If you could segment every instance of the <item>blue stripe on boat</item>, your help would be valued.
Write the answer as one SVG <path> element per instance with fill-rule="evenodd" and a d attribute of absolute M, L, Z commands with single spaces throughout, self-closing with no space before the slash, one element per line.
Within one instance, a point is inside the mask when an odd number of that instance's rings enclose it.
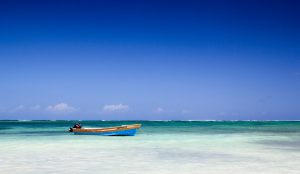
<path fill-rule="evenodd" d="M 75 135 L 94 135 L 109 136 L 134 136 L 136 132 L 136 129 L 133 129 L 129 130 L 118 131 L 112 132 L 74 132 Z"/>

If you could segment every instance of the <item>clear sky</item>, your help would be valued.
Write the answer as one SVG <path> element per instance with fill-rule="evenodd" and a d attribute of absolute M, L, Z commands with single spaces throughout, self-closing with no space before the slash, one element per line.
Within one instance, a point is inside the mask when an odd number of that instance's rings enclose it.
<path fill-rule="evenodd" d="M 73 0 L 29 1 L 0 0 L 0 119 L 145 119 L 158 120 L 171 119 L 192 120 L 215 119 L 268 119 L 300 119 L 300 1 L 250 0 L 163 1 L 147 0 L 128 1 L 102 0 Z"/>

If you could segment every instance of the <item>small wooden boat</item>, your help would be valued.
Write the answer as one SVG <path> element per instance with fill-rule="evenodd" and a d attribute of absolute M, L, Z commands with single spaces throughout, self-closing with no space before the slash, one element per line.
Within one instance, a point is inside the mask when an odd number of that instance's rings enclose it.
<path fill-rule="evenodd" d="M 76 135 L 94 135 L 113 136 L 134 136 L 136 132 L 137 129 L 141 127 L 141 124 L 133 124 L 131 125 L 125 125 L 113 127 L 99 128 L 73 128 L 75 127 L 69 129 L 69 131 L 74 133 Z"/>

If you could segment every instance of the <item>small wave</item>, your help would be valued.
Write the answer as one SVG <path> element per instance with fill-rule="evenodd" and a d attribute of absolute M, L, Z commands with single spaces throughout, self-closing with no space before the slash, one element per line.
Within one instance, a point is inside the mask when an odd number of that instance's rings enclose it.
<path fill-rule="evenodd" d="M 170 122 L 175 120 L 146 120 L 144 121 L 148 121 L 161 122 Z"/>

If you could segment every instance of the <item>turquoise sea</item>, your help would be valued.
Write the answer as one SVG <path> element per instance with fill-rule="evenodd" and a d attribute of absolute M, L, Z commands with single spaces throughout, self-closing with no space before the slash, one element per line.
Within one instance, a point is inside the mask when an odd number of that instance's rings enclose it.
<path fill-rule="evenodd" d="M 134 137 L 115 137 L 74 135 L 68 132 L 68 128 L 72 126 L 76 121 L 0 121 L 0 174 L 45 174 L 70 173 L 113 174 L 118 173 L 141 174 L 226 174 L 230 173 L 257 174 L 300 174 L 300 122 L 294 121 L 79 121 L 85 127 L 101 127 L 137 123 L 144 124 Z"/>

